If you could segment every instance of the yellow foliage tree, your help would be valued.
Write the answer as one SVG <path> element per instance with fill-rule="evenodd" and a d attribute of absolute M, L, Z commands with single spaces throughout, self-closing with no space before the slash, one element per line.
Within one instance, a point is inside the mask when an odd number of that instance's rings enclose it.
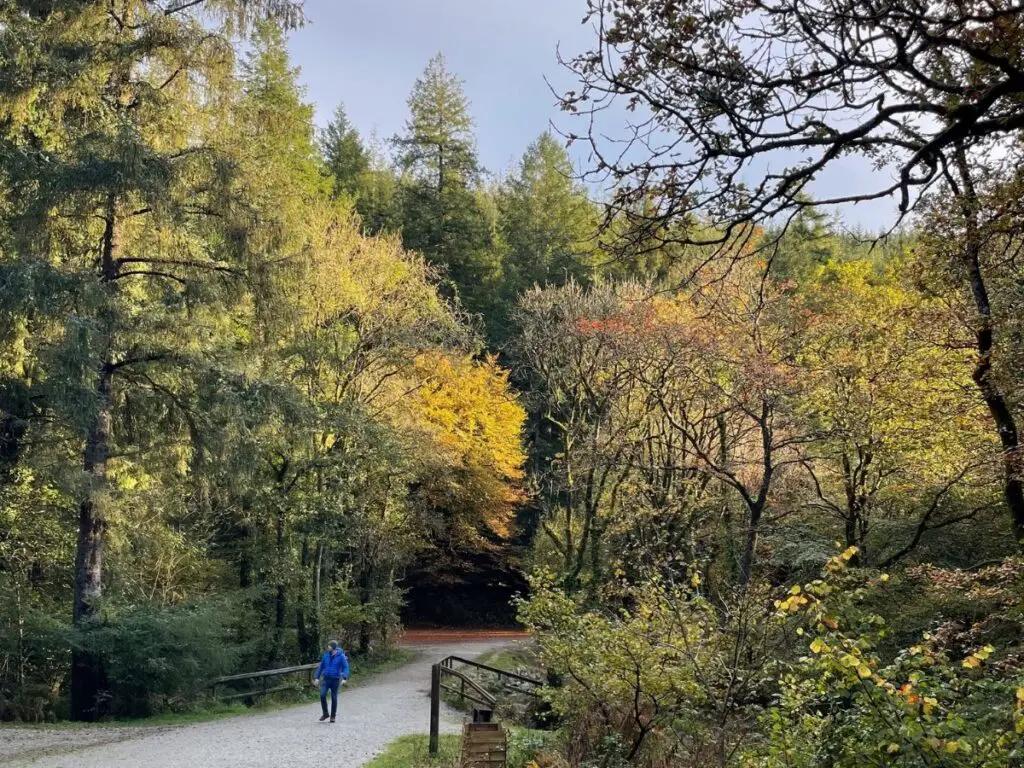
<path fill-rule="evenodd" d="M 405 426 L 426 440 L 419 456 L 424 480 L 420 488 L 420 498 L 432 508 L 445 511 L 445 527 L 465 543 L 505 539 L 512 535 L 516 504 L 524 497 L 518 482 L 523 478 L 524 451 L 522 445 L 522 432 L 526 414 L 510 388 L 507 371 L 500 368 L 493 356 L 479 362 L 462 355 L 435 352 L 421 354 L 415 361 L 416 386 L 400 410 Z"/>
<path fill-rule="evenodd" d="M 815 492 L 811 506 L 837 517 L 844 527 L 845 545 L 860 548 L 859 559 L 891 563 L 909 554 L 929 531 L 965 520 L 995 506 L 997 486 L 992 483 L 996 447 L 986 433 L 982 405 L 974 395 L 964 358 L 970 354 L 946 341 L 953 335 L 929 300 L 901 282 L 898 266 L 881 275 L 866 260 L 835 263 L 819 270 L 805 304 L 806 327 L 799 357 L 803 392 L 799 405 L 815 441 L 804 461 Z M 966 490 L 974 501 L 970 505 L 957 502 Z M 876 535 L 883 527 L 889 530 L 882 538 Z"/>

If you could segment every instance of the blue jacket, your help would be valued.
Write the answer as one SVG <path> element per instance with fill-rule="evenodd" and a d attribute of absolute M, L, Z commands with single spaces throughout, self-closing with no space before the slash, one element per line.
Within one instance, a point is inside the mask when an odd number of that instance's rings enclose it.
<path fill-rule="evenodd" d="M 339 648 L 333 656 L 330 651 L 326 651 L 323 655 L 318 668 L 316 678 L 338 679 L 336 678 L 348 679 L 350 673 L 348 660 L 344 652 Z"/>

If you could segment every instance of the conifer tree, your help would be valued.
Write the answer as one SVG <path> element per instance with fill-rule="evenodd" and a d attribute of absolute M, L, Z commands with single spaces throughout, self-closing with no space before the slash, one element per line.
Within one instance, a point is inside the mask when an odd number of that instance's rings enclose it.
<path fill-rule="evenodd" d="M 144 406 L 163 416 L 175 408 L 174 382 L 181 371 L 216 344 L 224 305 L 236 295 L 232 282 L 251 267 L 245 232 L 224 230 L 233 169 L 211 140 L 225 118 L 234 63 L 228 35 L 243 33 L 259 18 L 289 25 L 299 20 L 300 4 L 286 0 L 209 0 L 198 2 L 95 0 L 54 6 L 23 2 L 5 5 L 0 15 L 2 141 L 14 151 L 4 152 L 1 172 L 10 189 L 9 203 L 19 220 L 2 234 L 1 250 L 24 291 L 4 298 L 4 314 L 17 314 L 19 300 L 50 310 L 39 322 L 50 326 L 49 338 L 39 335 L 35 352 L 43 369 L 41 392 L 68 450 L 79 452 L 81 473 L 63 480 L 79 507 L 72 619 L 81 628 L 95 615 L 104 593 L 103 558 L 113 511 L 132 468 L 132 459 L 160 445 L 160 419 L 132 419 L 132 409 Z M 71 712 L 79 720 L 95 717 L 104 674 L 96 658 L 77 648 L 72 661 Z"/>
<path fill-rule="evenodd" d="M 364 232 L 370 235 L 400 232 L 402 224 L 400 181 L 396 169 L 388 157 L 383 142 L 372 132 L 365 147 L 367 168 L 359 179 L 356 204 L 356 209 L 361 218 Z"/>
<path fill-rule="evenodd" d="M 494 245 L 493 219 L 488 217 L 477 196 L 481 173 L 477 158 L 472 120 L 461 80 L 448 70 L 443 56 L 439 54 L 429 62 L 423 74 L 416 82 L 408 102 L 410 114 L 404 135 L 394 140 L 405 177 L 403 192 L 403 239 L 407 248 L 422 252 L 434 263 L 445 268 L 467 307 L 475 312 L 486 309 L 500 271 L 500 264 Z"/>
<path fill-rule="evenodd" d="M 514 296 L 535 284 L 563 284 L 571 278 L 582 280 L 588 276 L 596 244 L 598 213 L 588 200 L 586 193 L 574 179 L 572 163 L 565 149 L 550 132 L 544 132 L 525 152 L 514 175 L 506 181 L 499 195 L 502 235 L 507 246 L 505 289 Z"/>
<path fill-rule="evenodd" d="M 342 194 L 355 195 L 360 187 L 363 175 L 370 169 L 370 159 L 357 130 L 350 123 L 343 106 L 339 104 L 331 121 L 319 137 L 319 144 L 325 167 L 325 171 L 332 180 L 335 195 Z"/>

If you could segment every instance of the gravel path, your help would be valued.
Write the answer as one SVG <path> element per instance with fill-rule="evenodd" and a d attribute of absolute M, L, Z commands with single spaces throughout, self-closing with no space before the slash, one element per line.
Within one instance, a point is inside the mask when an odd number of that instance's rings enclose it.
<path fill-rule="evenodd" d="M 311 765 L 330 765 L 336 768 L 360 768 L 398 736 L 427 732 L 429 724 L 428 694 L 431 663 L 451 654 L 472 658 L 494 648 L 510 645 L 507 639 L 416 646 L 417 660 L 396 670 L 379 675 L 364 684 L 341 693 L 337 724 L 319 723 L 319 702 L 256 715 L 245 715 L 199 724 L 167 727 L 95 728 L 0 728 L 0 765 L 12 768 L 224 768 L 306 768 Z M 445 707 L 442 712 L 442 732 L 459 732 L 463 715 Z"/>

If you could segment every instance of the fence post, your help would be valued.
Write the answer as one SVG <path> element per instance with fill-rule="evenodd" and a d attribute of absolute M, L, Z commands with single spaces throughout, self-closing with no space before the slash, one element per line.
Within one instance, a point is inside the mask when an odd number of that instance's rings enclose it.
<path fill-rule="evenodd" d="M 432 665 L 431 674 L 430 713 L 429 750 L 429 755 L 433 756 L 438 754 L 439 750 L 439 727 L 440 705 L 440 693 L 441 665 L 436 663 Z"/>

